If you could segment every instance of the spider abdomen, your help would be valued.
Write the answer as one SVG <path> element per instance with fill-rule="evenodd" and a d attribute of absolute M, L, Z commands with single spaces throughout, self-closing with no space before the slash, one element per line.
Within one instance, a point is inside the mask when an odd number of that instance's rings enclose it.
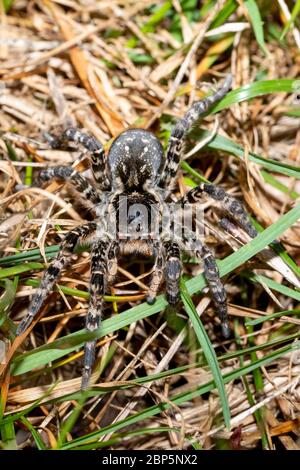
<path fill-rule="evenodd" d="M 113 189 L 121 189 L 129 191 L 143 190 L 154 185 L 161 169 L 164 159 L 164 155 L 162 146 L 158 139 L 150 132 L 142 129 L 129 129 L 120 134 L 114 141 L 110 149 L 108 156 L 108 163 L 111 173 L 113 183 L 117 186 Z"/>

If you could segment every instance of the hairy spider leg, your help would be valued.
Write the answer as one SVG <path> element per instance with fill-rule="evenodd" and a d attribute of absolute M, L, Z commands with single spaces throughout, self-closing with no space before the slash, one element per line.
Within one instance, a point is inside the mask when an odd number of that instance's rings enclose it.
<path fill-rule="evenodd" d="M 165 279 L 166 281 L 166 293 L 169 304 L 174 305 L 178 302 L 179 298 L 179 286 L 180 278 L 182 267 L 180 259 L 180 249 L 178 243 L 171 241 L 171 242 L 165 242 L 166 256 Z"/>
<path fill-rule="evenodd" d="M 109 251 L 113 257 L 114 255 L 110 248 L 111 242 L 105 241 L 98 241 L 92 246 L 91 259 L 91 277 L 89 289 L 90 296 L 88 310 L 86 320 L 86 327 L 87 331 L 95 331 L 100 325 L 103 306 L 103 297 L 106 291 L 108 282 L 108 265 L 107 260 Z M 96 340 L 92 340 L 85 343 L 84 354 L 84 362 L 81 389 L 85 390 L 89 387 L 89 382 L 95 357 Z"/>
<path fill-rule="evenodd" d="M 108 264 L 107 263 L 108 279 L 108 286 L 110 286 L 113 282 L 117 274 L 118 264 L 117 256 L 119 252 L 119 246 L 117 242 L 112 242 L 109 248 L 107 256 L 107 260 Z"/>
<path fill-rule="evenodd" d="M 157 247 L 156 251 L 154 264 L 150 282 L 147 298 L 147 303 L 151 305 L 154 304 L 159 289 L 162 283 L 164 272 L 165 260 L 163 251 L 161 247 Z"/>
<path fill-rule="evenodd" d="M 238 200 L 226 193 L 224 189 L 219 187 L 212 184 L 201 183 L 200 185 L 192 189 L 182 198 L 177 202 L 183 206 L 189 203 L 196 203 L 201 201 L 203 194 L 206 194 L 213 199 L 221 203 L 224 210 L 245 230 L 248 235 L 252 238 L 256 237 L 258 233 L 252 224 L 250 220 L 246 211 L 243 206 Z"/>
<path fill-rule="evenodd" d="M 198 239 L 196 241 L 193 234 L 186 231 L 182 248 L 190 255 L 202 260 L 203 260 L 204 270 L 204 275 L 207 281 L 215 308 L 220 319 L 223 336 L 227 339 L 230 335 L 230 329 L 228 319 L 228 315 L 226 299 L 227 298 L 225 289 L 220 277 L 219 271 L 214 256 L 207 246 Z"/>
<path fill-rule="evenodd" d="M 94 205 L 99 204 L 101 201 L 100 197 L 97 192 L 89 182 L 86 178 L 85 178 L 72 167 L 55 167 L 40 171 L 40 178 L 44 181 L 57 180 L 71 183 L 76 191 L 78 191 L 83 198 Z"/>
<path fill-rule="evenodd" d="M 76 228 L 68 233 L 61 244 L 60 249 L 58 253 L 45 272 L 42 278 L 41 283 L 36 293 L 34 294 L 28 310 L 27 314 L 18 326 L 16 335 L 20 335 L 29 327 L 33 320 L 33 319 L 40 309 L 43 303 L 60 275 L 62 270 L 68 263 L 75 247 L 79 240 L 79 239 L 84 238 L 96 230 L 97 225 L 94 221 Z"/>
<path fill-rule="evenodd" d="M 232 80 L 232 76 L 228 75 L 222 85 L 217 90 L 215 93 L 199 101 L 195 102 L 182 119 L 178 120 L 171 133 L 166 154 L 166 162 L 159 181 L 159 185 L 168 189 L 174 181 L 182 155 L 184 147 L 185 138 L 187 134 L 195 124 L 215 103 L 219 101 L 227 94 L 231 87 Z"/>
<path fill-rule="evenodd" d="M 99 185 L 100 189 L 104 191 L 109 190 L 111 186 L 111 182 L 110 177 L 106 163 L 105 151 L 101 143 L 93 136 L 86 134 L 75 128 L 67 128 L 60 137 L 48 136 L 48 140 L 50 144 L 53 148 L 59 148 L 63 142 L 70 141 L 78 142 L 84 146 L 91 154 L 92 169 L 95 179 Z"/>

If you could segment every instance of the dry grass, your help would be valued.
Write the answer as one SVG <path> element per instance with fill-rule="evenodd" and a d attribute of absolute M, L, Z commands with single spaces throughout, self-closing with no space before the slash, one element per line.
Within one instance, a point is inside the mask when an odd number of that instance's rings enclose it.
<path fill-rule="evenodd" d="M 182 115 L 191 103 L 229 72 L 233 72 L 235 89 L 259 80 L 296 79 L 299 75 L 300 62 L 297 23 L 288 31 L 283 43 L 277 38 L 287 21 L 275 3 L 274 11 L 262 9 L 267 53 L 259 46 L 251 25 L 251 16 L 242 1 L 229 18 L 215 26 L 216 11 L 224 11 L 224 1 L 216 1 L 214 9 L 202 10 L 193 2 L 156 2 L 159 8 L 166 8 L 159 19 L 151 1 L 99 0 L 43 0 L 31 2 L 16 0 L 7 13 L 2 5 L 0 32 L 0 125 L 1 129 L 0 192 L 0 249 L 4 257 L 39 248 L 41 256 L 36 262 L 47 262 L 47 247 L 58 244 L 64 233 L 91 217 L 66 189 L 55 183 L 41 189 L 38 180 L 39 170 L 47 166 L 72 164 L 89 176 L 87 156 L 77 149 L 73 152 L 50 150 L 43 137 L 44 131 L 56 133 L 71 125 L 85 128 L 108 148 L 112 138 L 128 127 L 152 128 L 165 145 L 173 120 Z M 49 364 L 20 375 L 6 374 L 2 387 L 2 415 L 14 418 L 1 424 L 3 447 L 55 447 L 108 426 L 107 432 L 83 443 L 88 448 L 107 446 L 111 449 L 189 449 L 193 447 L 238 449 L 271 448 L 300 449 L 299 430 L 300 405 L 298 336 L 299 332 L 299 295 L 296 263 L 300 260 L 299 221 L 279 236 L 286 256 L 268 265 L 268 250 L 224 277 L 233 334 L 231 340 L 223 341 L 208 295 L 200 292 L 192 297 L 218 357 L 223 376 L 274 353 L 274 359 L 225 384 L 232 418 L 230 431 L 225 429 L 218 393 L 213 389 L 177 404 L 175 397 L 210 382 L 211 376 L 183 306 L 178 307 L 178 316 L 168 309 L 130 324 L 99 340 L 98 357 L 94 375 L 95 387 L 86 397 L 79 394 L 82 354 L 82 347 Z M 300 151 L 300 109 L 292 106 L 295 95 L 283 92 L 267 94 L 233 104 L 220 113 L 217 133 L 241 145 L 244 155 L 239 158 L 208 146 L 193 155 L 179 178 L 176 195 L 184 194 L 191 184 L 199 181 L 190 168 L 244 200 L 251 214 L 265 229 L 295 206 L 300 190 L 299 180 L 286 173 L 265 169 L 250 158 L 253 152 L 299 171 Z M 60 280 L 60 288 L 48 298 L 41 317 L 22 345 L 15 340 L 9 351 L 8 360 L 26 350 L 49 344 L 82 328 L 87 306 L 87 288 L 89 280 L 89 253 L 75 254 L 73 263 Z M 35 266 L 36 270 L 10 271 L 1 281 L 0 327 L 2 335 L 13 341 L 14 325 L 25 315 L 32 292 L 44 266 Z M 151 262 L 129 259 L 121 261 L 118 278 L 106 305 L 105 318 L 120 314 L 144 300 Z M 217 225 L 220 215 L 208 202 L 206 207 L 207 242 L 220 260 L 249 241 L 242 233 L 228 234 Z M 137 413 L 146 413 L 141 418 L 116 428 L 109 426 Z M 186 277 L 201 273 L 199 264 L 185 263 Z M 285 312 L 252 327 L 248 322 L 276 312 Z M 147 415 L 150 406 L 162 403 L 168 404 L 167 410 Z M 187 152 L 200 141 L 201 133 L 194 130 Z M 209 116 L 205 121 L 205 128 L 214 130 L 216 118 Z M 223 28 L 221 36 L 209 36 L 208 31 L 217 26 Z M 5 268 L 27 264 L 21 261 L 1 265 Z M 163 372 L 191 364 L 186 368 L 169 374 Z M 153 375 L 153 379 L 137 384 L 138 379 Z M 250 353 L 238 355 L 238 350 L 252 348 Z M 15 414 L 25 409 L 23 418 Z M 76 289 L 71 296 L 67 288 Z"/>

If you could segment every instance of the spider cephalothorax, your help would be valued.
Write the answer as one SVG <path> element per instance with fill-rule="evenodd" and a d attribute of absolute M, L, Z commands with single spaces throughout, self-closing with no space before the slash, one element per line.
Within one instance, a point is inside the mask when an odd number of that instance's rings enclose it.
<path fill-rule="evenodd" d="M 164 160 L 163 148 L 158 139 L 151 133 L 142 129 L 129 129 L 120 134 L 114 141 L 109 151 L 108 158 L 108 165 L 110 169 L 112 189 L 117 190 L 121 189 L 125 192 L 130 192 L 134 191 L 141 192 L 146 191 L 150 188 L 154 187 L 157 182 Z"/>
<path fill-rule="evenodd" d="M 165 280 L 167 299 L 170 304 L 178 302 L 181 267 L 180 254 L 182 250 L 203 260 L 204 271 L 216 310 L 220 318 L 224 336 L 228 337 L 229 331 L 225 290 L 220 278 L 216 262 L 213 255 L 201 238 L 196 236 L 192 228 L 184 226 L 184 231 L 175 230 L 177 221 L 172 218 L 165 223 L 167 210 L 171 205 L 168 199 L 175 182 L 186 135 L 199 118 L 204 115 L 211 106 L 225 96 L 231 86 L 231 76 L 228 76 L 221 87 L 213 94 L 194 104 L 181 120 L 176 123 L 171 134 L 165 157 L 161 144 L 153 134 L 141 129 L 129 129 L 118 136 L 114 141 L 106 158 L 103 147 L 94 137 L 87 135 L 76 129 L 67 129 L 60 138 L 51 138 L 51 145 L 58 148 L 63 142 L 72 141 L 82 144 L 91 154 L 92 168 L 96 184 L 95 186 L 71 167 L 61 167 L 49 168 L 41 173 L 41 178 L 45 180 L 57 179 L 71 183 L 73 187 L 89 204 L 94 211 L 95 219 L 67 233 L 57 255 L 43 275 L 40 286 L 33 296 L 28 313 L 18 326 L 17 334 L 22 334 L 31 323 L 64 268 L 67 264 L 76 245 L 85 238 L 89 238 L 91 245 L 91 263 L 90 298 L 86 321 L 87 330 L 92 331 L 100 326 L 103 298 L 117 271 L 117 260 L 119 256 L 135 253 L 154 257 L 154 266 L 147 299 L 148 303 L 153 303 L 163 280 Z M 203 194 L 221 202 L 224 209 L 251 237 L 255 237 L 257 233 L 250 222 L 242 205 L 222 189 L 211 184 L 201 183 L 176 202 L 173 215 L 190 205 L 200 202 Z M 84 368 L 82 382 L 83 390 L 88 386 L 95 354 L 95 341 L 88 341 L 85 346 Z"/>

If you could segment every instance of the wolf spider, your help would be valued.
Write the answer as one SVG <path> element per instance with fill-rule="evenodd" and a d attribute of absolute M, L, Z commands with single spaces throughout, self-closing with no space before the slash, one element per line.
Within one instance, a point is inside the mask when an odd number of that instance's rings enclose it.
<path fill-rule="evenodd" d="M 179 283 L 181 271 L 180 252 L 185 251 L 203 260 L 205 276 L 210 289 L 215 309 L 220 317 L 223 334 L 226 338 L 230 333 L 227 314 L 226 293 L 220 278 L 215 258 L 207 246 L 200 240 L 195 240 L 193 233 L 186 231 L 182 239 L 175 239 L 168 230 L 161 231 L 159 240 L 154 240 L 149 236 L 140 236 L 137 224 L 134 236 L 122 233 L 118 221 L 122 206 L 121 199 L 125 196 L 129 209 L 136 204 L 140 204 L 149 209 L 150 205 L 157 205 L 158 220 L 162 215 L 162 207 L 170 198 L 172 187 L 176 181 L 178 169 L 183 152 L 185 137 L 192 127 L 209 109 L 213 105 L 225 96 L 231 87 L 231 76 L 229 75 L 215 93 L 193 104 L 183 118 L 178 120 L 171 133 L 165 158 L 162 146 L 157 138 L 150 132 L 140 129 L 129 129 L 121 133 L 113 142 L 106 158 L 103 146 L 93 137 L 72 128 L 65 130 L 60 138 L 51 136 L 50 143 L 54 149 L 70 140 L 83 145 L 90 152 L 93 173 L 96 183 L 95 187 L 72 167 L 54 167 L 41 172 L 41 178 L 46 181 L 55 180 L 71 183 L 73 187 L 94 209 L 95 219 L 68 232 L 61 244 L 59 252 L 44 273 L 39 287 L 33 297 L 27 314 L 18 326 L 17 334 L 21 335 L 30 325 L 61 273 L 68 263 L 76 245 L 87 237 L 91 237 L 91 274 L 89 290 L 90 295 L 86 321 L 86 329 L 91 332 L 100 326 L 104 295 L 115 276 L 117 271 L 117 257 L 135 253 L 154 257 L 154 266 L 148 293 L 147 302 L 153 304 L 162 281 L 165 280 L 167 299 L 170 304 L 176 304 L 179 297 Z M 224 210 L 253 238 L 257 235 L 241 203 L 226 193 L 223 189 L 211 184 L 201 183 L 176 202 L 179 207 L 184 208 L 189 204 L 196 204 L 201 201 L 203 194 L 221 203 Z M 81 389 L 88 387 L 95 355 L 95 340 L 85 343 L 84 363 Z M 142 218 L 140 212 L 134 209 L 132 217 L 126 216 L 128 222 Z M 116 231 L 112 235 L 110 221 L 117 221 Z"/>

